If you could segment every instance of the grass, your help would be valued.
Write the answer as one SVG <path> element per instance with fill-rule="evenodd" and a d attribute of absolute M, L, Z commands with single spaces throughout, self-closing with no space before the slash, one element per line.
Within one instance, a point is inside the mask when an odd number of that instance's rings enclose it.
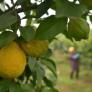
<path fill-rule="evenodd" d="M 80 78 L 78 79 L 70 79 L 69 76 L 70 68 L 69 64 L 67 60 L 63 61 L 63 60 L 60 56 L 61 60 L 59 58 L 57 61 L 56 57 L 53 57 L 53 58 L 56 62 L 57 66 L 57 70 L 58 76 L 57 85 L 56 86 L 59 91 L 60 92 L 92 92 L 92 70 L 88 69 L 81 65 L 80 70 Z"/>

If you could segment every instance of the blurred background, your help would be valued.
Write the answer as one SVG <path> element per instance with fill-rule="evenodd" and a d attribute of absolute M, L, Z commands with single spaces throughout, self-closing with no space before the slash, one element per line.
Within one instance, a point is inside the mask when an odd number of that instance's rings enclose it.
<path fill-rule="evenodd" d="M 73 42 L 66 38 L 64 35 L 60 34 L 57 36 L 55 38 L 50 44 L 49 48 L 51 49 L 52 53 L 51 57 L 50 58 L 55 61 L 55 62 L 57 66 L 57 68 L 58 80 L 56 81 L 54 77 L 51 76 L 52 81 L 56 83 L 57 84 L 56 87 L 57 88 L 59 89 L 59 92 L 92 92 L 92 38 L 91 34 L 92 36 L 92 31 L 90 31 L 89 38 L 88 40 L 74 41 Z M 77 48 L 77 50 L 80 54 L 80 75 L 79 79 L 70 79 L 69 75 L 70 71 L 70 67 L 68 55 L 70 54 L 67 51 L 70 46 L 73 46 Z"/>

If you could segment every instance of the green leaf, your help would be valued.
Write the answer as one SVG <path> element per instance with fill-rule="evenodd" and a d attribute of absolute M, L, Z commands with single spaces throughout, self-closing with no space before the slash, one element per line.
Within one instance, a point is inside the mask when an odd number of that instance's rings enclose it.
<path fill-rule="evenodd" d="M 42 64 L 40 63 L 38 63 L 36 67 L 37 80 L 37 86 L 40 87 L 41 87 L 42 83 L 42 81 L 45 75 L 45 71 Z"/>
<path fill-rule="evenodd" d="M 26 14 L 27 11 L 32 9 L 29 7 L 33 5 L 30 3 L 32 1 L 28 0 L 24 0 L 20 2 L 21 4 L 21 6 L 25 14 Z"/>
<path fill-rule="evenodd" d="M 0 16 L 0 29 L 3 28 L 9 27 L 11 25 L 17 21 L 17 16 L 12 15 L 11 12 L 7 12 L 3 14 Z"/>
<path fill-rule="evenodd" d="M 66 29 L 67 19 L 65 18 L 55 18 L 55 16 L 51 16 L 45 19 L 41 22 L 39 27 L 38 28 L 36 32 L 36 34 L 35 38 L 38 39 L 46 39 L 44 40 L 49 39 L 55 38 L 53 37 L 60 33 L 62 33 L 63 30 Z"/>
<path fill-rule="evenodd" d="M 14 83 L 10 86 L 9 91 L 10 92 L 23 92 L 19 84 L 15 83 Z"/>
<path fill-rule="evenodd" d="M 29 84 L 22 84 L 20 85 L 16 83 L 14 83 L 10 86 L 9 91 L 10 92 L 34 92 L 33 87 Z"/>
<path fill-rule="evenodd" d="M 73 39 L 67 30 L 65 30 L 62 32 L 64 35 L 64 36 L 72 41 L 73 41 Z"/>
<path fill-rule="evenodd" d="M 5 0 L 0 0 L 0 3 L 4 1 Z"/>
<path fill-rule="evenodd" d="M 29 26 L 32 24 L 32 18 L 30 18 L 27 16 L 31 16 L 29 15 L 25 16 L 27 17 L 27 21 L 26 25 Z"/>
<path fill-rule="evenodd" d="M 37 82 L 37 86 L 39 86 L 40 88 L 42 81 L 42 80 L 45 74 L 45 71 L 42 64 L 38 61 L 37 61 L 33 58 L 29 57 L 28 61 L 28 65 L 31 71 L 36 73 Z"/>
<path fill-rule="evenodd" d="M 90 17 L 90 20 L 92 24 L 92 15 L 88 16 Z"/>
<path fill-rule="evenodd" d="M 23 1 L 26 1 L 24 0 L 17 0 L 17 5 L 21 4 Z"/>
<path fill-rule="evenodd" d="M 46 11 L 50 8 L 52 1 L 53 0 L 46 0 L 43 2 L 37 7 L 36 12 L 36 17 L 39 18 L 44 14 L 48 12 Z"/>
<path fill-rule="evenodd" d="M 29 41 L 33 39 L 34 39 L 35 34 L 35 30 L 31 27 L 29 26 L 25 26 L 27 27 L 22 27 L 20 28 L 21 34 L 25 41 Z"/>
<path fill-rule="evenodd" d="M 21 84 L 22 92 L 35 92 L 34 89 L 34 87 L 29 84 L 23 84 L 22 86 Z"/>
<path fill-rule="evenodd" d="M 0 80 L 0 92 L 5 92 L 9 90 L 9 86 L 11 85 L 11 81 L 9 80 Z"/>
<path fill-rule="evenodd" d="M 56 16 L 59 17 L 66 16 L 67 17 L 71 16 L 72 17 L 76 16 L 74 17 L 79 17 L 80 16 L 86 12 L 87 12 L 87 8 L 83 5 L 71 3 L 71 2 L 63 0 L 56 0 Z M 77 11 L 77 12 L 76 13 L 76 11 Z"/>
<path fill-rule="evenodd" d="M 58 90 L 53 88 L 45 87 L 44 87 L 42 91 L 43 92 L 58 92 Z"/>
<path fill-rule="evenodd" d="M 53 74 L 57 77 L 56 70 L 56 65 L 53 60 L 46 58 L 42 58 L 41 63 L 45 65 L 49 70 L 51 70 Z"/>
<path fill-rule="evenodd" d="M 53 87 L 53 82 L 49 79 L 46 77 L 43 78 L 43 79 L 46 85 L 46 86 L 51 87 Z"/>
<path fill-rule="evenodd" d="M 0 36 L 0 47 L 2 47 L 7 44 L 13 41 L 14 39 L 15 41 L 16 35 L 14 32 L 9 31 L 5 31 L 1 33 Z"/>
<path fill-rule="evenodd" d="M 37 62 L 36 59 L 35 59 L 31 57 L 29 57 L 28 60 L 28 65 L 31 71 L 35 71 Z"/>
<path fill-rule="evenodd" d="M 0 15 L 4 14 L 3 13 L 2 9 L 1 11 L 0 9 Z"/>
<path fill-rule="evenodd" d="M 14 32 L 18 32 L 17 31 L 19 28 L 21 23 L 20 18 L 19 14 L 18 16 L 16 12 L 17 18 L 18 20 L 14 23 L 11 25 L 11 30 L 13 30 Z"/>

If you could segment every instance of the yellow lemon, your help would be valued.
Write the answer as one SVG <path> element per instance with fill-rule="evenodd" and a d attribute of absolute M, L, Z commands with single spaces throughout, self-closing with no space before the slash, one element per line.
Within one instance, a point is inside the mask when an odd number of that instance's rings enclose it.
<path fill-rule="evenodd" d="M 0 49 L 0 76 L 4 78 L 11 78 L 12 79 L 20 76 L 23 72 L 25 68 L 26 64 L 26 58 L 25 54 L 21 49 L 16 42 L 11 42 L 11 43 L 7 45 Z"/>
<path fill-rule="evenodd" d="M 27 55 L 30 55 L 34 57 L 40 57 L 43 53 L 47 51 L 48 47 L 48 41 L 46 40 L 32 40 L 28 42 L 22 42 L 21 45 L 22 49 L 24 50 Z"/>

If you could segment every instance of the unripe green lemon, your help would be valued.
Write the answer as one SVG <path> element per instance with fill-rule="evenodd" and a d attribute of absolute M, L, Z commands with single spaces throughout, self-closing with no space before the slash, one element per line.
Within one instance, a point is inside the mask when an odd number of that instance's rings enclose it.
<path fill-rule="evenodd" d="M 68 24 L 68 29 L 69 35 L 77 40 L 86 39 L 88 38 L 90 29 L 88 23 L 86 22 L 87 21 L 82 18 L 71 18 Z"/>

